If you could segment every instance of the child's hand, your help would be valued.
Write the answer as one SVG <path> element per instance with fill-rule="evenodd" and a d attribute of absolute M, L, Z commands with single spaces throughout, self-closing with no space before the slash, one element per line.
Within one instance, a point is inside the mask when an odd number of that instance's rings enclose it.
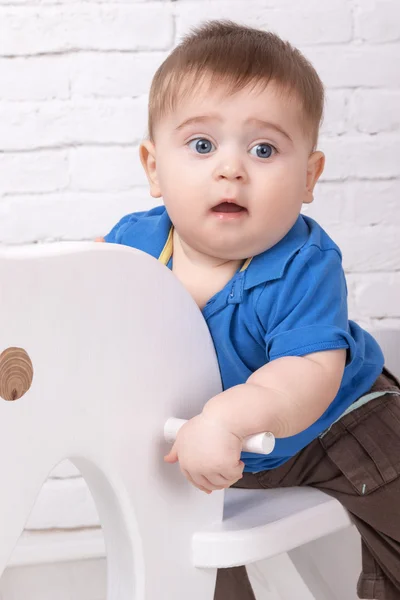
<path fill-rule="evenodd" d="M 242 440 L 215 421 L 209 419 L 202 414 L 200 414 L 190 420 L 180 429 L 175 442 L 169 454 L 164 457 L 165 462 L 173 463 L 179 461 L 181 471 L 192 484 L 206 493 L 227 488 L 240 479 L 242 475 L 244 464 L 240 459 L 240 455 L 242 448 Z"/>
<path fill-rule="evenodd" d="M 96 237 L 94 241 L 97 242 L 105 242 L 105 241 L 104 237 L 98 237 L 97 239 Z"/>

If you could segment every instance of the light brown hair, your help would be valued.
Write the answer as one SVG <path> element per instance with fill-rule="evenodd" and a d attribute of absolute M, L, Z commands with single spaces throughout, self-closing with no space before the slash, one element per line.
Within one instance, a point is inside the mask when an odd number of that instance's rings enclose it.
<path fill-rule="evenodd" d="M 153 142 L 155 126 L 159 119 L 175 108 L 178 102 L 188 94 L 192 94 L 200 86 L 206 84 L 212 89 L 217 85 L 226 87 L 227 93 L 233 93 L 249 86 L 267 86 L 269 81 L 274 81 L 284 93 L 296 96 L 302 105 L 305 129 L 315 147 L 323 114 L 324 98 L 324 87 L 315 69 L 299 51 L 273 33 L 252 28 L 224 20 L 207 22 L 189 33 L 160 66 L 154 76 L 151 87 L 149 101 L 148 125 L 149 137 Z"/>

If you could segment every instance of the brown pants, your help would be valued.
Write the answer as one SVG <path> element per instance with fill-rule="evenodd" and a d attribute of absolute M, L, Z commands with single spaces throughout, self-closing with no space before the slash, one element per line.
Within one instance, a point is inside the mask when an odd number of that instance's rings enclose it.
<path fill-rule="evenodd" d="M 290 460 L 278 468 L 257 473 L 245 473 L 243 479 L 237 482 L 233 487 L 246 488 L 270 488 L 300 486 L 311 486 L 321 490 L 337 499 L 349 512 L 362 538 L 362 570 L 357 587 L 358 597 L 367 600 L 400 600 L 400 396 L 389 392 L 400 392 L 400 382 L 390 373 L 385 368 L 370 391 L 384 391 L 388 393 L 369 402 L 340 419 L 323 437 L 315 440 Z M 255 600 L 245 567 L 219 569 L 214 600 Z"/>

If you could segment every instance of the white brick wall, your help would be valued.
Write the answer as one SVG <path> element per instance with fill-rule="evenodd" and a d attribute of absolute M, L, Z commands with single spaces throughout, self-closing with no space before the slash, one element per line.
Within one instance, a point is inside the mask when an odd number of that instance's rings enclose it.
<path fill-rule="evenodd" d="M 327 110 L 319 147 L 327 154 L 327 168 L 308 214 L 315 216 L 342 247 L 348 278 L 351 316 L 366 325 L 400 326 L 400 131 L 400 3 L 396 0 L 302 0 L 207 0 L 0 0 L 0 242 L 7 244 L 72 239 L 91 239 L 107 231 L 122 214 L 155 205 L 147 192 L 145 179 L 138 159 L 137 146 L 146 129 L 146 98 L 152 75 L 171 48 L 190 27 L 207 18 L 230 18 L 275 31 L 298 46 L 317 67 L 327 88 Z"/>

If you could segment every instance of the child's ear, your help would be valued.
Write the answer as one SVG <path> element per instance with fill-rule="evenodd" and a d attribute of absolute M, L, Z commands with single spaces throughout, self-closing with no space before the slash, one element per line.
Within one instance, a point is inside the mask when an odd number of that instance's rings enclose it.
<path fill-rule="evenodd" d="M 154 143 L 149 140 L 144 140 L 141 144 L 139 150 L 140 159 L 144 169 L 146 173 L 147 178 L 149 182 L 151 197 L 158 198 L 162 196 L 158 180 L 156 165 L 156 159 L 155 148 Z"/>
<path fill-rule="evenodd" d="M 314 151 L 310 156 L 308 160 L 307 171 L 307 179 L 306 184 L 305 197 L 302 203 L 310 203 L 314 200 L 313 192 L 315 185 L 323 171 L 325 163 L 325 155 L 320 151 Z"/>

